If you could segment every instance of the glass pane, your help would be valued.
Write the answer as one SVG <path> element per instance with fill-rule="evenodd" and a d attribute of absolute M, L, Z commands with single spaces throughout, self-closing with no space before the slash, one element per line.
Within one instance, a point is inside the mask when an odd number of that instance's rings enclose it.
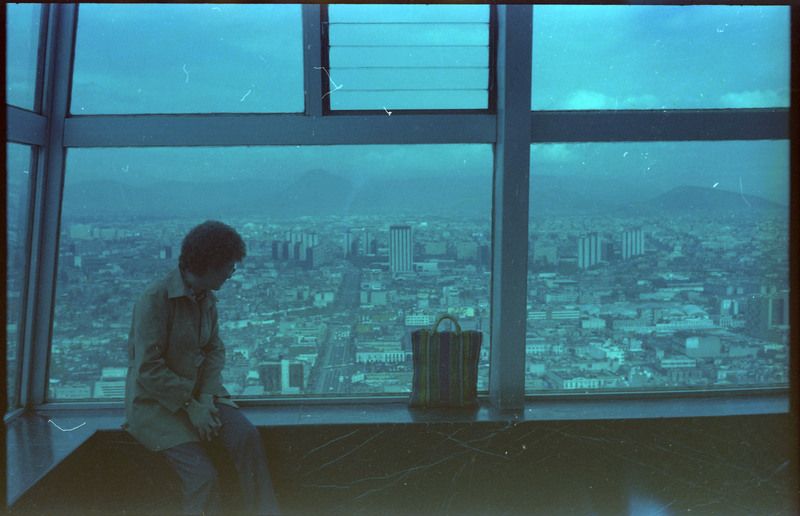
<path fill-rule="evenodd" d="M 41 9 L 41 4 L 16 4 L 8 3 L 6 7 L 6 42 L 7 46 L 6 59 L 6 100 L 7 104 L 30 110 L 35 110 L 36 76 L 38 55 Z"/>
<path fill-rule="evenodd" d="M 117 4 L 80 4 L 71 107 L 72 114 L 255 112 L 302 112 L 304 107 L 301 5 Z"/>
<path fill-rule="evenodd" d="M 529 256 L 526 391 L 555 390 L 709 388 L 731 386 L 788 386 L 789 145 L 787 141 L 547 144 L 531 146 L 531 212 Z"/>
<path fill-rule="evenodd" d="M 361 5 L 330 5 L 329 10 L 329 55 L 330 69 L 325 71 L 330 90 L 331 109 L 391 110 L 396 109 L 486 109 L 488 105 L 489 63 L 489 6 Z"/>
<path fill-rule="evenodd" d="M 789 106 L 790 39 L 789 6 L 550 6 L 533 7 L 532 110 L 750 108 Z"/>
<path fill-rule="evenodd" d="M 7 144 L 7 204 L 6 208 L 7 220 L 7 282 L 6 291 L 7 313 L 6 341 L 7 375 L 7 406 L 9 410 L 16 408 L 19 402 L 20 368 L 19 356 L 21 331 L 23 324 L 24 295 L 26 288 L 26 273 L 29 212 L 31 201 L 31 147 L 17 144 Z"/>
<path fill-rule="evenodd" d="M 418 145 L 410 146 L 71 149 L 68 153 L 62 217 L 59 266 L 50 368 L 51 399 L 116 397 L 124 391 L 127 340 L 133 303 L 144 287 L 176 266 L 182 237 L 190 228 L 206 219 L 220 219 L 234 226 L 246 239 L 248 256 L 218 294 L 221 334 L 228 351 L 225 382 L 232 395 L 247 396 L 409 393 L 412 375 L 410 331 L 430 324 L 444 311 L 458 316 L 462 329 L 481 329 L 487 335 L 480 367 L 479 389 L 488 391 L 488 358 L 492 157 L 491 145 Z M 389 244 L 396 226 L 408 227 L 412 240 L 398 248 Z M 412 256 L 411 269 L 398 256 Z"/>

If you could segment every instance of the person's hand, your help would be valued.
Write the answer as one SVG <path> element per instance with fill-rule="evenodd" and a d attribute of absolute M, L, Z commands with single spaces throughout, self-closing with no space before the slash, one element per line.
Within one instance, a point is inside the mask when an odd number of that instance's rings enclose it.
<path fill-rule="evenodd" d="M 214 395 L 207 393 L 202 393 L 197 396 L 197 401 L 202 405 L 208 406 L 210 408 L 214 408 Z"/>
<path fill-rule="evenodd" d="M 185 409 L 193 426 L 194 426 L 201 438 L 210 441 L 212 437 L 216 436 L 221 423 L 219 417 L 217 409 L 213 405 L 209 406 L 201 403 L 193 399 Z"/>

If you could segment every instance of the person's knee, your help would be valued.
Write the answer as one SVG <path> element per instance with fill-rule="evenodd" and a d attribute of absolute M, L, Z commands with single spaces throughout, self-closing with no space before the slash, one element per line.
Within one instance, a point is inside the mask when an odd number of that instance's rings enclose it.
<path fill-rule="evenodd" d="M 215 467 L 203 467 L 195 470 L 192 474 L 187 483 L 189 483 L 187 491 L 195 492 L 197 491 L 210 492 L 216 490 L 219 485 L 219 478 Z"/>
<path fill-rule="evenodd" d="M 250 424 L 248 428 L 244 432 L 248 441 L 256 441 L 261 442 L 261 435 L 257 427 L 251 424 Z"/>
<path fill-rule="evenodd" d="M 237 437 L 235 446 L 244 452 L 250 454 L 260 454 L 260 451 L 263 447 L 260 434 L 257 428 L 251 424 L 246 425 L 242 425 L 236 434 Z"/>
<path fill-rule="evenodd" d="M 241 446 L 248 447 L 261 443 L 261 436 L 258 428 L 254 425 L 245 417 L 238 413 L 231 413 L 229 412 L 223 415 L 223 426 L 222 431 L 224 434 L 224 440 L 237 447 Z M 222 410 L 234 411 L 237 410 L 226 407 Z"/>

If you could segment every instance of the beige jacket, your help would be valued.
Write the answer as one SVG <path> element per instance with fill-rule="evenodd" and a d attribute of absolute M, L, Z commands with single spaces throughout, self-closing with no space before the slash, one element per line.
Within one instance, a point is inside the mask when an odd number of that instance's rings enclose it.
<path fill-rule="evenodd" d="M 200 394 L 210 394 L 217 398 L 230 396 L 222 384 L 222 372 L 225 360 L 224 345 L 218 334 L 218 315 L 215 296 L 211 292 L 198 304 L 183 281 L 179 269 L 175 268 L 165 277 L 149 286 L 135 304 L 128 346 L 129 367 L 126 386 L 126 420 L 122 427 L 149 449 L 160 450 L 188 442 L 201 440 L 183 407 L 193 398 L 198 398 Z"/>

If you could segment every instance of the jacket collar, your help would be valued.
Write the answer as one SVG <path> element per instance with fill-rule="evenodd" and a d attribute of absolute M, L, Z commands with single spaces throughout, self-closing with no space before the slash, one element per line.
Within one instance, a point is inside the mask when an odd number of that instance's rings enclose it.
<path fill-rule="evenodd" d="M 179 267 L 175 267 L 172 271 L 169 272 L 165 279 L 167 290 L 167 294 L 169 298 L 175 298 L 185 296 L 190 298 L 194 298 L 193 293 L 184 282 Z M 210 290 L 206 292 L 206 297 L 216 304 L 217 299 L 214 293 Z"/>

